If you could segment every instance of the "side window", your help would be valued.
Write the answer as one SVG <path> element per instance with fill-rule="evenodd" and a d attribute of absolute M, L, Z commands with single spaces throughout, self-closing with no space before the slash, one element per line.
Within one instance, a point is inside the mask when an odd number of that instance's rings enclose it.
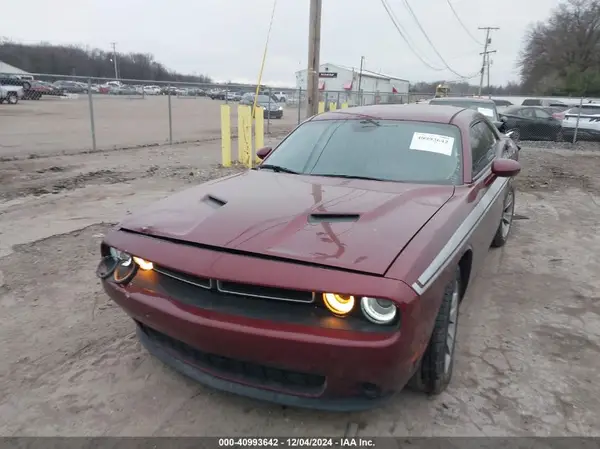
<path fill-rule="evenodd" d="M 495 146 L 497 139 L 495 134 L 488 124 L 483 121 L 479 121 L 471 126 L 470 133 L 470 137 L 472 153 L 472 167 L 473 177 L 477 176 L 493 159 L 495 156 L 496 147 Z"/>
<path fill-rule="evenodd" d="M 538 119 L 547 119 L 551 117 L 551 115 L 547 112 L 542 109 L 535 109 L 535 114 Z"/>

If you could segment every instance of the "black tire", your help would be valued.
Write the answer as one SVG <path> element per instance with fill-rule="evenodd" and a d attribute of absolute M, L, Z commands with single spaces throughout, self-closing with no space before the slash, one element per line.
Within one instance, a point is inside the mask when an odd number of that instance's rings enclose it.
<path fill-rule="evenodd" d="M 431 395 L 441 394 L 448 386 L 452 378 L 459 312 L 462 288 L 462 279 L 459 266 L 457 266 L 454 279 L 446 286 L 441 304 L 430 340 L 417 370 L 409 382 L 409 387 L 413 388 Z"/>
<path fill-rule="evenodd" d="M 514 215 L 515 199 L 515 190 L 513 185 L 511 184 L 508 189 L 503 202 L 502 216 L 498 228 L 491 245 L 492 247 L 497 248 L 504 246 L 508 239 L 512 225 Z"/>
<path fill-rule="evenodd" d="M 17 94 L 13 92 L 9 92 L 7 95 L 6 100 L 8 104 L 14 105 L 18 103 L 18 98 Z"/>

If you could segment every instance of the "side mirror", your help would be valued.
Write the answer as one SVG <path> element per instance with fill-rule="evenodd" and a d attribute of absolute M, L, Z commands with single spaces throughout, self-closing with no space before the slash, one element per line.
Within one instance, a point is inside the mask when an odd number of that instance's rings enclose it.
<path fill-rule="evenodd" d="M 510 159 L 504 159 L 500 158 L 493 161 L 491 169 L 493 174 L 499 177 L 506 178 L 513 177 L 520 173 L 521 169 L 520 163 L 514 160 Z"/>
<path fill-rule="evenodd" d="M 272 151 L 272 147 L 264 147 L 256 151 L 256 153 L 257 157 L 261 160 L 265 159 Z"/>
<path fill-rule="evenodd" d="M 505 123 L 507 120 L 508 119 L 504 116 L 500 116 L 500 118 L 499 118 L 501 122 Z"/>

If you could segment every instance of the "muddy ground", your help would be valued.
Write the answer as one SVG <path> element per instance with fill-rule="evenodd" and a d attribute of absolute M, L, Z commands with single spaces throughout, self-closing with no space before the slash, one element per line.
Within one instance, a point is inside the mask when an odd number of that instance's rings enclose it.
<path fill-rule="evenodd" d="M 106 297 L 94 275 L 100 239 L 113 223 L 136 208 L 185 187 L 235 170 L 218 169 L 219 143 L 206 143 L 194 146 L 161 147 L 69 156 L 55 156 L 0 163 L 0 413 L 0 435 L 103 435 L 107 436 L 192 435 L 413 435 L 600 435 L 600 401 L 597 384 L 600 367 L 600 180 L 600 153 L 563 150 L 523 149 L 524 172 L 518 177 L 517 217 L 510 242 L 503 249 L 490 251 L 483 275 L 473 283 L 461 310 L 458 351 L 453 381 L 446 393 L 432 399 L 407 390 L 381 409 L 361 413 L 337 414 L 291 409 L 216 392 L 179 375 L 148 355 L 135 339 L 133 322 Z"/>

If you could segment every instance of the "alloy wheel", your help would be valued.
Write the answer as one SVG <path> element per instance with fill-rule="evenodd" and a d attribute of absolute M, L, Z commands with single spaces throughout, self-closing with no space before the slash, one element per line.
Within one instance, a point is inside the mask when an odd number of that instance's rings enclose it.
<path fill-rule="evenodd" d="M 502 237 L 505 238 L 508 236 L 512 223 L 514 212 L 514 194 L 511 189 L 508 194 L 505 200 L 504 205 L 501 221 L 501 227 Z"/>
<path fill-rule="evenodd" d="M 448 373 L 452 364 L 452 363 L 457 332 L 458 311 L 460 294 L 459 287 L 459 281 L 454 281 L 454 290 L 452 294 L 446 340 L 444 363 L 444 372 Z"/>

